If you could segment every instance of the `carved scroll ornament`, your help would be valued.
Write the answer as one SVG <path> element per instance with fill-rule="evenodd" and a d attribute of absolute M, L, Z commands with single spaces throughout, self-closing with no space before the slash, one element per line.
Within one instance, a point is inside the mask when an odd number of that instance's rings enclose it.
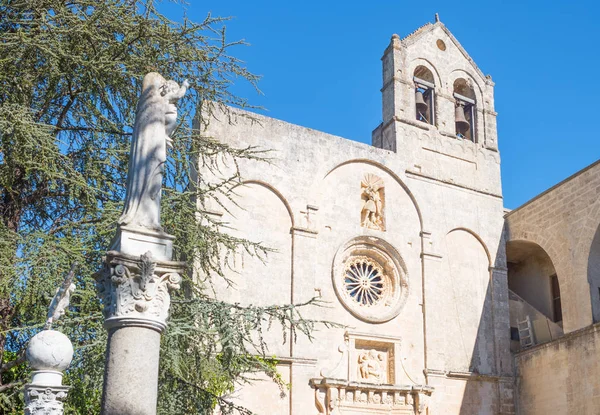
<path fill-rule="evenodd" d="M 25 390 L 25 415 L 62 415 L 64 412 L 63 402 L 67 397 L 68 386 L 54 386 L 50 387 L 33 385 L 26 385 Z"/>
<path fill-rule="evenodd" d="M 184 263 L 171 261 L 154 261 L 150 252 L 138 257 L 122 254 L 111 250 L 107 255 L 102 270 L 95 275 L 99 292 L 104 304 L 105 326 L 108 328 L 125 325 L 136 325 L 151 328 L 162 332 L 166 326 L 170 304 L 170 292 L 180 288 L 181 274 L 184 270 Z"/>

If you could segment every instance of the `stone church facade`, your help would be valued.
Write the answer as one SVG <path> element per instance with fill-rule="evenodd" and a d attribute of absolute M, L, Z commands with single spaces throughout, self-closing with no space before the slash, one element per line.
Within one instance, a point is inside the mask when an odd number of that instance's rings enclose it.
<path fill-rule="evenodd" d="M 373 132 L 371 146 L 241 110 L 216 111 L 205 123 L 205 135 L 235 146 L 271 149 L 272 163 L 244 160 L 238 165 L 245 183 L 235 189 L 235 203 L 225 200 L 207 202 L 206 209 L 232 233 L 276 249 L 264 260 L 240 253 L 229 276 L 236 286 L 216 285 L 217 296 L 230 302 L 257 305 L 303 303 L 317 296 L 325 305 L 303 309 L 303 317 L 340 323 L 345 327 L 316 329 L 311 340 L 299 334 L 296 342 L 281 343 L 281 328 L 274 325 L 267 334 L 271 354 L 277 358 L 279 374 L 290 387 L 284 395 L 269 379 L 241 387 L 234 399 L 259 414 L 493 414 L 600 413 L 600 382 L 584 380 L 600 374 L 600 368 L 593 358 L 600 314 L 600 237 L 597 231 L 599 222 L 600 165 L 595 164 L 518 209 L 507 213 L 503 206 L 492 77 L 484 75 L 444 24 L 427 24 L 402 40 L 395 34 L 383 55 L 382 122 Z M 569 386 L 579 375 L 577 391 Z"/>

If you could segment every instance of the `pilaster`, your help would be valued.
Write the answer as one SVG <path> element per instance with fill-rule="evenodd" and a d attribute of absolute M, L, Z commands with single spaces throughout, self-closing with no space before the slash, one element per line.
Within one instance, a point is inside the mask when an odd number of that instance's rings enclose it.
<path fill-rule="evenodd" d="M 423 289 L 422 294 L 424 342 L 424 363 L 426 368 L 431 367 L 444 367 L 445 361 L 443 353 L 440 353 L 439 348 L 429 346 L 443 344 L 443 333 L 439 332 L 436 323 L 439 316 L 433 304 L 438 295 L 434 290 L 437 284 L 435 277 L 441 274 L 441 264 L 442 256 L 434 251 L 431 232 L 421 231 L 422 247 L 422 252 L 421 256 L 422 264 L 422 285 Z M 428 301 L 432 302 L 431 307 Z"/>
<path fill-rule="evenodd" d="M 383 70 L 383 86 L 381 90 L 383 102 L 382 103 L 383 112 L 382 117 L 384 125 L 395 117 L 402 117 L 407 103 L 402 101 L 405 94 L 401 92 L 406 88 L 407 76 L 403 72 L 405 66 L 404 61 L 405 57 L 404 48 L 398 35 L 394 34 L 391 39 L 389 46 L 386 49 L 382 58 Z"/>
<path fill-rule="evenodd" d="M 508 294 L 507 267 L 490 267 L 492 291 L 493 316 L 494 328 L 496 364 L 496 372 L 502 376 L 512 376 L 513 372 L 513 360 L 510 351 L 510 338 L 507 333 L 510 333 L 509 301 Z"/>

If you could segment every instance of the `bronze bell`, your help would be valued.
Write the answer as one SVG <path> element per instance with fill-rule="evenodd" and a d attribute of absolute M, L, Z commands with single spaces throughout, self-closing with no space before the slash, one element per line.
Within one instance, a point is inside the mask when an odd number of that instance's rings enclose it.
<path fill-rule="evenodd" d="M 465 135 L 468 130 L 469 130 L 470 126 L 469 122 L 466 120 L 464 110 L 463 104 L 457 104 L 455 111 L 455 116 L 456 132 Z"/>
<path fill-rule="evenodd" d="M 422 92 L 418 90 L 417 89 L 415 96 L 416 107 L 417 113 L 417 118 L 420 114 L 424 117 L 427 115 L 428 105 L 425 100 Z"/>

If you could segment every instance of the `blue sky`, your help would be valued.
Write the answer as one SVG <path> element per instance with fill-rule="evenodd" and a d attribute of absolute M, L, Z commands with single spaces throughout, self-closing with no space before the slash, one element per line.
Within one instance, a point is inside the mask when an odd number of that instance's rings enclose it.
<path fill-rule="evenodd" d="M 306 0 L 301 2 L 232 0 L 222 1 L 191 1 L 187 8 L 188 17 L 199 22 L 209 11 L 214 15 L 234 17 L 226 24 L 229 40 L 243 39 L 251 45 L 236 47 L 231 53 L 244 61 L 251 71 L 263 77 L 259 85 L 264 95 L 259 95 L 241 81 L 233 91 L 249 98 L 252 103 L 266 108 L 265 115 L 369 144 L 371 132 L 381 121 L 381 55 L 393 33 L 405 36 L 427 22 L 432 22 L 436 12 L 485 74 L 491 74 L 496 85 L 495 94 L 505 207 L 515 208 L 541 192 L 598 159 L 600 152 L 600 142 L 596 124 L 600 107 L 600 85 L 596 80 L 600 58 L 600 24 L 596 23 L 600 6 L 593 1 L 568 2 L 516 1 L 479 2 L 469 1 L 322 1 Z M 181 7 L 163 3 L 164 10 L 175 20 L 181 17 Z"/>

